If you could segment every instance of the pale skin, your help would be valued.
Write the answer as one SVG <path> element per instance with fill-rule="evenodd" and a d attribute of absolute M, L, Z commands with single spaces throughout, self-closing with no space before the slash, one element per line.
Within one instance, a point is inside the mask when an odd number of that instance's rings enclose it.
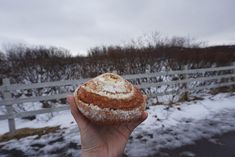
<path fill-rule="evenodd" d="M 67 100 L 70 106 L 71 112 L 78 126 L 80 132 L 81 142 L 81 147 L 82 151 L 81 153 L 81 157 L 118 157 L 122 156 L 123 153 L 127 142 L 129 137 L 135 128 L 140 124 L 146 119 L 148 115 L 147 112 L 143 112 L 142 116 L 141 116 L 140 120 L 133 122 L 124 124 L 116 125 L 98 125 L 94 124 L 84 117 L 81 113 L 77 108 L 73 96 L 69 96 L 68 95 Z"/>

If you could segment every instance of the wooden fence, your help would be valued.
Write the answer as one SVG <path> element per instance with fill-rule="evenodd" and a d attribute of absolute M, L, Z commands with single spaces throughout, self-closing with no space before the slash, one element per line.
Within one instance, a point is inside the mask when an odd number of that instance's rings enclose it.
<path fill-rule="evenodd" d="M 191 91 L 208 89 L 235 85 L 235 66 L 228 66 L 224 67 L 209 68 L 197 69 L 188 69 L 176 71 L 167 71 L 155 73 L 151 73 L 128 75 L 122 76 L 138 86 L 142 89 L 156 88 L 165 85 L 170 86 L 168 85 L 184 84 L 186 88 L 174 89 L 168 91 L 153 93 L 147 93 L 148 97 L 153 97 L 176 93 L 181 92 L 191 92 Z M 32 89 L 53 87 L 70 86 L 75 86 L 75 87 L 80 85 L 90 79 L 70 80 L 64 80 L 53 82 L 40 83 L 28 84 L 11 84 L 8 78 L 3 79 L 3 84 L 0 88 L 0 92 L 3 96 L 3 98 L 0 102 L 0 106 L 5 106 L 8 113 L 4 115 L 0 115 L 0 120 L 8 120 L 9 127 L 9 131 L 14 134 L 15 130 L 15 118 L 19 118 L 26 117 L 39 114 L 61 111 L 69 109 L 68 105 L 58 107 L 50 108 L 46 108 L 38 110 L 21 112 L 15 112 L 12 104 L 19 104 L 27 102 L 36 102 L 48 100 L 53 100 L 66 98 L 66 96 L 72 94 L 71 92 L 67 92 L 58 94 L 41 96 L 34 96 L 23 98 L 16 98 L 12 96 L 12 93 L 17 90 L 27 90 Z M 172 78 L 177 75 L 177 79 L 168 81 L 164 80 L 160 81 L 154 81 L 150 82 L 142 81 L 140 80 L 170 76 Z M 203 84 L 199 86 L 193 86 L 192 88 L 187 85 L 191 82 L 204 82 L 207 81 L 213 81 L 213 83 L 207 84 Z M 225 82 L 220 80 L 225 79 Z M 137 83 L 134 81 L 138 80 Z M 181 76 L 181 78 L 178 77 Z"/>

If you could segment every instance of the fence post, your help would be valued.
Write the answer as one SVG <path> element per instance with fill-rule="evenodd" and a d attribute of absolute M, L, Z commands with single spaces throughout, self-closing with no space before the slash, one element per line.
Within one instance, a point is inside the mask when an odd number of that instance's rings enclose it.
<path fill-rule="evenodd" d="M 13 116 L 13 108 L 12 104 L 10 105 L 6 105 L 6 108 L 9 116 L 8 121 L 9 128 L 9 132 L 12 134 L 14 133 L 16 129 L 15 126 L 15 120 Z M 10 80 L 8 78 L 4 78 L 6 79 L 3 79 L 3 86 L 5 86 L 5 90 L 3 92 L 4 100 L 8 100 L 12 97 L 10 92 L 9 90 Z"/>
<path fill-rule="evenodd" d="M 188 91 L 189 87 L 189 82 L 188 81 L 185 83 L 185 91 L 184 98 L 187 102 L 189 99 L 189 89 Z M 184 68 L 186 72 L 185 77 L 185 79 L 188 80 L 189 79 L 188 71 L 188 67 L 186 64 Z"/>

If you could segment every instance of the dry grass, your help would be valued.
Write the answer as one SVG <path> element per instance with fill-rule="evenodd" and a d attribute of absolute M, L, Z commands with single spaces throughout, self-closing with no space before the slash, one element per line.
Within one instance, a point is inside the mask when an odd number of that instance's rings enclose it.
<path fill-rule="evenodd" d="M 235 86 L 224 86 L 226 87 L 222 87 L 211 89 L 210 93 L 213 95 L 215 95 L 221 93 L 231 93 L 235 92 Z"/>
<path fill-rule="evenodd" d="M 180 97 L 178 101 L 181 102 L 189 101 L 189 96 L 188 92 L 184 92 L 186 93 L 182 93 L 180 96 Z"/>
<path fill-rule="evenodd" d="M 59 126 L 54 126 L 56 127 L 52 127 L 36 128 L 24 128 L 16 130 L 17 131 L 13 134 L 10 134 L 9 132 L 2 135 L 0 135 L 0 142 L 7 141 L 13 139 L 18 139 L 23 138 L 28 136 L 39 135 L 39 137 L 45 134 L 56 132 L 59 128 L 60 130 Z"/>

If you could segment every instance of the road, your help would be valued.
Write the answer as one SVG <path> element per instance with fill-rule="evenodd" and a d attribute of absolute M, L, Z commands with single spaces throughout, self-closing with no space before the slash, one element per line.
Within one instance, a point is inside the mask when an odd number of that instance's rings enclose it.
<path fill-rule="evenodd" d="M 171 150 L 167 149 L 162 150 L 158 153 L 150 157 L 235 157 L 235 131 L 227 133 L 226 133 L 222 135 L 217 135 L 210 139 L 202 139 L 195 142 L 195 144 L 183 146 L 182 147 Z"/>

